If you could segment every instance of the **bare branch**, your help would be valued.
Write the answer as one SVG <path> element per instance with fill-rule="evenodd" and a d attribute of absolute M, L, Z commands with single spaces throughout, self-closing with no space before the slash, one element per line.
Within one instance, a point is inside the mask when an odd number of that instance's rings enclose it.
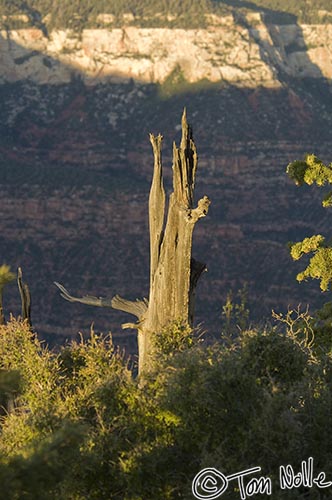
<path fill-rule="evenodd" d="M 118 295 L 114 296 L 112 299 L 108 298 L 97 297 L 88 295 L 81 297 L 75 297 L 69 294 L 66 288 L 58 282 L 53 283 L 59 288 L 61 292 L 61 296 L 66 300 L 70 302 L 75 302 L 93 306 L 102 307 L 107 307 L 119 310 L 126 312 L 135 316 L 140 320 L 146 311 L 148 306 L 148 302 L 146 299 L 133 301 L 127 300 L 123 298 Z"/>
<path fill-rule="evenodd" d="M 147 299 L 132 301 L 123 298 L 117 295 L 112 298 L 111 304 L 113 308 L 121 311 L 126 312 L 135 316 L 140 320 L 147 310 L 148 306 L 148 302 Z"/>
<path fill-rule="evenodd" d="M 137 330 L 139 326 L 139 323 L 132 323 L 128 322 L 130 323 L 124 323 L 121 325 L 122 329 L 135 329 Z"/>
<path fill-rule="evenodd" d="M 57 282 L 53 282 L 60 290 L 62 292 L 61 295 L 64 299 L 70 302 L 76 302 L 99 307 L 112 307 L 112 300 L 109 298 L 105 298 L 92 296 L 88 295 L 81 297 L 75 297 L 71 295 L 70 294 L 64 286 Z"/>
<path fill-rule="evenodd" d="M 196 208 L 192 210 L 188 211 L 187 218 L 188 222 L 195 224 L 197 221 L 199 219 L 206 216 L 211 202 L 210 202 L 209 198 L 206 195 L 198 201 L 198 204 Z"/>

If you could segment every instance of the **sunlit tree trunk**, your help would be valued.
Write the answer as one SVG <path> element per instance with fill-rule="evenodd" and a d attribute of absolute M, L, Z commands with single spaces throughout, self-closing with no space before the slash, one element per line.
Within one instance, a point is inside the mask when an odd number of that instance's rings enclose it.
<path fill-rule="evenodd" d="M 194 191 L 197 166 L 197 155 L 191 128 L 188 124 L 185 111 L 182 118 L 182 139 L 179 147 L 173 146 L 173 191 L 170 196 L 166 215 L 166 198 L 163 182 L 161 154 L 162 136 L 150 135 L 154 158 L 153 176 L 149 199 L 150 263 L 150 283 L 149 300 L 128 301 L 118 296 L 110 300 L 87 296 L 80 298 L 72 297 L 62 285 L 56 284 L 62 290 L 62 296 L 68 300 L 106 307 L 112 307 L 129 313 L 137 317 L 137 323 L 125 323 L 122 328 L 136 328 L 138 333 L 139 375 L 149 370 L 153 356 L 153 335 L 161 335 L 167 326 L 178 321 L 189 325 L 193 325 L 195 290 L 197 282 L 206 266 L 192 258 L 192 242 L 193 232 L 196 222 L 207 214 L 210 201 L 205 195 L 194 208 Z"/>

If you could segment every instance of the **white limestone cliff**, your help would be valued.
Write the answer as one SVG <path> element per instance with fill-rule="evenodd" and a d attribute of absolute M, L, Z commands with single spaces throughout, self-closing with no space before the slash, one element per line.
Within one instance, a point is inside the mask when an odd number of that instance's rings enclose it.
<path fill-rule="evenodd" d="M 0 32 L 0 82 L 13 82 L 28 78 L 39 83 L 58 84 L 68 82 L 77 71 L 87 83 L 92 84 L 101 80 L 113 81 L 130 78 L 147 83 L 163 83 L 175 71 L 179 73 L 189 82 L 196 82 L 204 79 L 214 82 L 223 81 L 247 87 L 280 85 L 280 74 L 292 77 L 332 77 L 332 25 L 267 25 L 257 14 L 244 25 L 236 24 L 231 16 L 211 20 L 211 25 L 205 29 L 142 28 L 133 26 L 119 28 L 86 29 L 80 34 L 67 30 L 52 32 L 48 38 L 38 29 L 24 29 Z"/>

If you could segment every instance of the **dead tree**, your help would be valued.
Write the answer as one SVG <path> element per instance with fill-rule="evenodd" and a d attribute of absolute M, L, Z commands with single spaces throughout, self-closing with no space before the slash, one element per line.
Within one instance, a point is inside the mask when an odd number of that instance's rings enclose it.
<path fill-rule="evenodd" d="M 21 298 L 22 312 L 21 317 L 22 321 L 26 321 L 29 327 L 32 328 L 31 317 L 31 296 L 29 288 L 27 284 L 23 281 L 23 277 L 22 270 L 19 266 L 17 277 L 17 282 Z"/>
<path fill-rule="evenodd" d="M 173 146 L 173 191 L 170 196 L 167 217 L 165 213 L 166 198 L 163 183 L 161 155 L 162 136 L 150 135 L 154 158 L 154 168 L 149 200 L 150 262 L 150 282 L 149 299 L 130 301 L 122 298 L 117 295 L 111 299 L 86 296 L 80 298 L 71 296 L 63 286 L 56 282 L 65 300 L 103 307 L 112 307 L 136 316 L 136 323 L 126 323 L 121 327 L 138 329 L 139 374 L 148 371 L 153 353 L 153 335 L 158 335 L 176 320 L 192 326 L 194 314 L 195 289 L 199 278 L 206 266 L 192 258 L 192 242 L 193 232 L 196 222 L 207 214 L 210 202 L 207 196 L 202 197 L 194 209 L 194 191 L 197 166 L 197 152 L 192 136 L 192 131 L 186 120 L 185 110 L 182 117 L 182 137 L 180 147 Z"/>
<path fill-rule="evenodd" d="M 22 276 L 22 270 L 19 266 L 17 273 L 17 283 L 21 298 L 22 310 L 21 320 L 26 321 L 29 327 L 32 328 L 31 319 L 31 297 L 29 288 L 27 284 L 23 282 Z M 3 292 L 3 288 L 9 283 L 15 279 L 15 275 L 11 272 L 9 266 L 3 264 L 0 268 L 0 325 L 6 324 L 5 317 L 3 311 L 2 298 Z"/>

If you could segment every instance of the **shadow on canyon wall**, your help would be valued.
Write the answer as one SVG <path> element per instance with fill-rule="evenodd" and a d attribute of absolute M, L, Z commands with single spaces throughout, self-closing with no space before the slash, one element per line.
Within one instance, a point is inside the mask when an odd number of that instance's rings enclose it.
<path fill-rule="evenodd" d="M 320 297 L 318 284 L 298 285 L 294 278 L 299 267 L 290 261 L 286 243 L 320 231 L 327 232 L 330 225 L 325 211 L 320 208 L 320 192 L 304 189 L 299 191 L 288 181 L 284 172 L 288 162 L 311 150 L 328 159 L 331 142 L 332 108 L 329 83 L 325 78 L 293 79 L 280 68 L 281 89 L 241 88 L 223 83 L 194 86 L 161 99 L 161 86 L 128 80 L 116 83 L 95 82 L 93 86 L 84 84 L 83 75 L 73 68 L 59 68 L 71 72 L 71 82 L 59 85 L 39 85 L 30 81 L 1 84 L 0 89 L 0 153 L 1 226 L 0 245 L 2 259 L 14 268 L 20 265 L 31 288 L 33 300 L 32 318 L 35 328 L 53 344 L 80 331 L 86 332 L 94 319 L 98 330 L 120 332 L 119 324 L 129 319 L 112 310 L 101 310 L 63 302 L 52 283 L 58 280 L 75 294 L 112 295 L 119 293 L 129 298 L 146 296 L 148 292 L 148 247 L 147 203 L 152 164 L 148 132 L 162 132 L 165 137 L 165 178 L 169 182 L 171 141 L 179 138 L 179 123 L 182 110 L 185 105 L 193 127 L 201 163 L 197 181 L 198 195 L 207 193 L 212 201 L 210 216 L 196 228 L 195 255 L 207 262 L 209 271 L 199 284 L 197 318 L 215 334 L 220 330 L 221 307 L 229 290 L 237 291 L 247 281 L 249 290 L 249 301 L 254 317 L 268 316 L 271 310 L 308 302 L 318 306 L 325 297 Z M 30 57 L 41 57 L 37 53 L 16 47 L 12 41 L 10 49 L 17 52 L 16 64 L 25 64 Z M 5 308 L 16 312 L 18 301 L 13 290 L 8 289 Z M 43 64 L 51 71 L 61 63 L 42 54 Z M 277 46 L 271 62 L 271 50 L 261 53 L 271 65 L 281 54 Z M 301 28 L 297 25 L 299 45 L 304 44 Z M 133 349 L 133 340 L 127 336 L 123 342 Z M 266 22 L 271 38 L 276 37 L 272 26 Z"/>

